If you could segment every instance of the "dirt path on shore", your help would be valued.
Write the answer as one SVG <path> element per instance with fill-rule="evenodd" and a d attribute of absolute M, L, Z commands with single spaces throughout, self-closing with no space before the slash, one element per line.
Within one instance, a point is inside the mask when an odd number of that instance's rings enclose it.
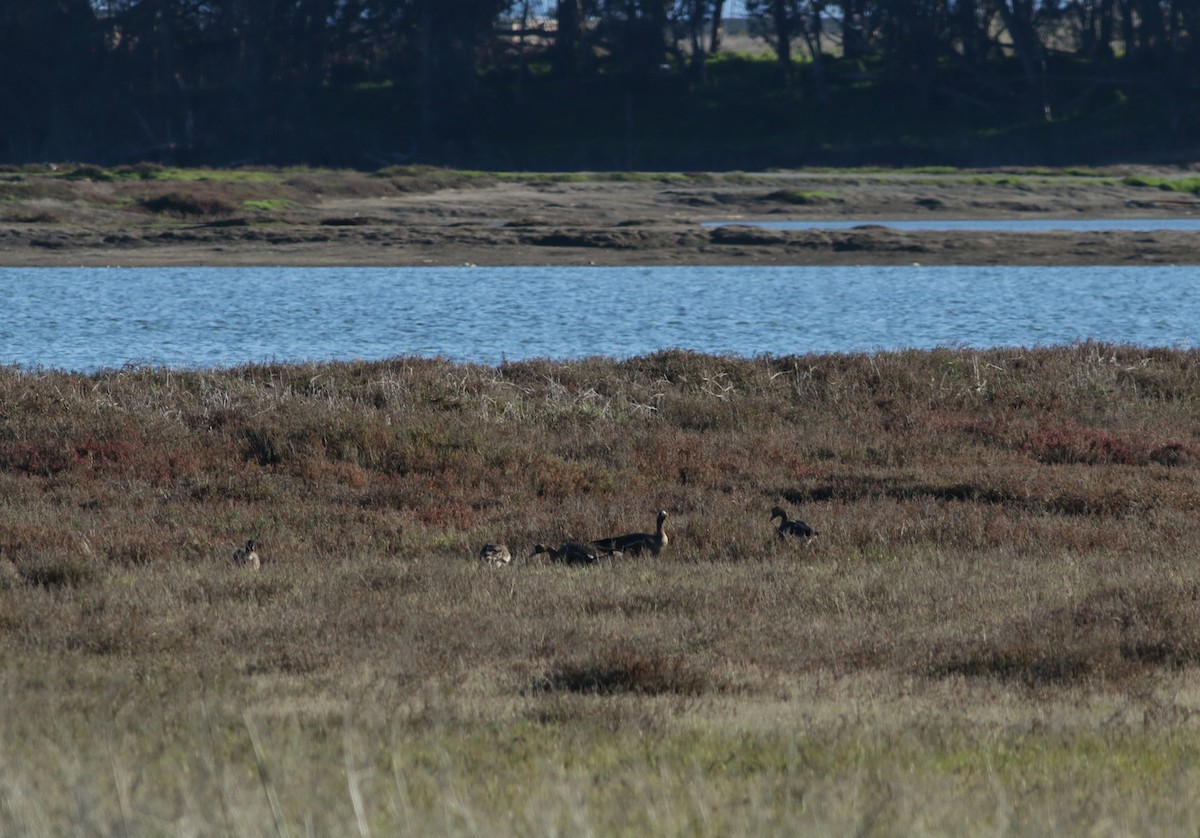
<path fill-rule="evenodd" d="M 906 232 L 871 224 L 897 219 L 1174 218 L 1200 213 L 1200 202 L 1189 193 L 1162 188 L 1160 180 L 1182 181 L 1185 170 L 1116 169 L 1078 173 L 1021 171 L 883 172 L 806 172 L 664 175 L 471 175 L 414 169 L 382 173 L 283 171 L 195 174 L 151 171 L 136 177 L 88 169 L 70 170 L 0 172 L 0 266 L 338 265 L 496 265 L 809 264 L 820 265 L 971 264 L 1119 265 L 1124 264 L 1200 264 L 1200 235 L 1187 232 Z M 781 231 L 744 226 L 705 226 L 710 223 L 792 219 L 856 220 L 863 224 L 852 229 Z"/>

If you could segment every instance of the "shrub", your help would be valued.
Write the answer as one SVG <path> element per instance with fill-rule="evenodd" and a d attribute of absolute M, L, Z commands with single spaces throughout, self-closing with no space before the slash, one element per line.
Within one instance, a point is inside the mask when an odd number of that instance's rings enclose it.
<path fill-rule="evenodd" d="M 1194 447 L 1177 441 L 1162 441 L 1130 436 L 1073 425 L 1042 427 L 1028 436 L 1023 446 L 1027 453 L 1041 462 L 1051 464 L 1088 464 L 1145 465 L 1151 463 L 1178 465 L 1195 461 Z"/>
<path fill-rule="evenodd" d="M 172 191 L 152 198 L 143 199 L 140 203 L 142 207 L 154 213 L 184 217 L 208 217 L 229 215 L 235 212 L 235 207 L 217 193 L 197 188 L 193 189 Z"/>
<path fill-rule="evenodd" d="M 98 569 L 94 564 L 75 554 L 61 553 L 53 553 L 48 555 L 44 554 L 24 562 L 18 567 L 20 573 L 27 584 L 50 588 L 79 588 L 96 581 L 99 577 Z"/>
<path fill-rule="evenodd" d="M 63 175 L 67 180 L 113 181 L 115 177 L 113 173 L 99 166 L 91 164 L 85 164 L 77 167 Z"/>
<path fill-rule="evenodd" d="M 995 639 L 977 644 L 965 653 L 955 652 L 929 669 L 933 676 L 991 677 L 1036 686 L 1072 684 L 1093 680 L 1124 683 L 1151 666 L 1178 668 L 1200 663 L 1200 620 L 1196 606 L 1200 591 L 1196 585 L 1150 583 L 1130 587 L 1102 586 L 1083 596 L 1076 604 L 1045 609 L 995 631 Z"/>
<path fill-rule="evenodd" d="M 582 661 L 563 663 L 552 669 L 538 680 L 535 690 L 553 692 L 558 691 L 602 695 L 621 693 L 652 695 L 668 694 L 695 695 L 703 693 L 710 685 L 707 674 L 693 667 L 684 659 L 655 650 L 643 651 L 628 645 L 617 649 L 602 651 Z"/>

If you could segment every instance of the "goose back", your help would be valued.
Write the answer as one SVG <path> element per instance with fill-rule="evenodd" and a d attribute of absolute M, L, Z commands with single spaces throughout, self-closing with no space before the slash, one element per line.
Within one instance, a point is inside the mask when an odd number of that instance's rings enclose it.
<path fill-rule="evenodd" d="M 552 562 L 574 565 L 582 565 L 593 564 L 608 560 L 621 554 L 615 551 L 602 549 L 594 544 L 576 541 L 569 541 L 560 545 L 557 549 L 540 544 L 536 545 L 532 555 L 547 554 Z"/>
<path fill-rule="evenodd" d="M 669 514 L 664 510 L 660 510 L 657 516 L 656 531 L 652 533 L 633 533 L 597 540 L 589 542 L 594 546 L 602 550 L 615 551 L 632 555 L 638 555 L 647 552 L 657 556 L 669 542 L 669 538 L 665 530 L 665 524 Z"/>

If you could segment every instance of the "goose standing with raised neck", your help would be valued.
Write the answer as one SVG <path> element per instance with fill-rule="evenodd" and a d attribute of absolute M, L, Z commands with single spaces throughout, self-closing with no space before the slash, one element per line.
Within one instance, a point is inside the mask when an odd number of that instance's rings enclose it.
<path fill-rule="evenodd" d="M 780 518 L 780 523 L 777 528 L 778 536 L 782 541 L 790 537 L 806 539 L 819 535 L 806 523 L 799 520 L 790 520 L 786 512 L 780 506 L 774 506 L 770 519 L 773 523 L 776 518 Z"/>
<path fill-rule="evenodd" d="M 664 528 L 668 513 L 664 510 L 658 512 L 656 533 L 632 533 L 604 539 L 596 540 L 590 543 L 603 550 L 615 550 L 634 555 L 639 555 L 645 551 L 657 556 L 670 541 Z"/>
<path fill-rule="evenodd" d="M 512 557 L 511 552 L 505 544 L 495 544 L 487 543 L 481 549 L 479 555 L 480 560 L 484 563 L 494 567 L 507 566 L 511 561 Z"/>

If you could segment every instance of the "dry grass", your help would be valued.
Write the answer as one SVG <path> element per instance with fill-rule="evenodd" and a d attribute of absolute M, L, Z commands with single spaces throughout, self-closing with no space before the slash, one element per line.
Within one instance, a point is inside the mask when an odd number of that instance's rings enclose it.
<path fill-rule="evenodd" d="M 421 359 L 186 372 L 133 368 L 90 375 L 0 369 L 0 702 L 0 832 L 209 833 L 379 832 L 761 834 L 795 831 L 898 833 L 1194 832 L 1200 647 L 1197 468 L 1200 461 L 1200 353 L 1086 343 L 1068 348 L 736 359 L 671 351 L 625 361 L 527 362 L 492 368 Z M 650 528 L 658 508 L 671 511 L 664 555 L 571 569 L 528 559 L 532 545 Z M 778 503 L 822 532 L 810 545 L 780 544 L 767 516 Z M 514 547 L 513 567 L 482 567 L 477 548 L 492 540 Z M 228 556 L 249 537 L 258 540 L 263 569 L 233 568 Z"/>

